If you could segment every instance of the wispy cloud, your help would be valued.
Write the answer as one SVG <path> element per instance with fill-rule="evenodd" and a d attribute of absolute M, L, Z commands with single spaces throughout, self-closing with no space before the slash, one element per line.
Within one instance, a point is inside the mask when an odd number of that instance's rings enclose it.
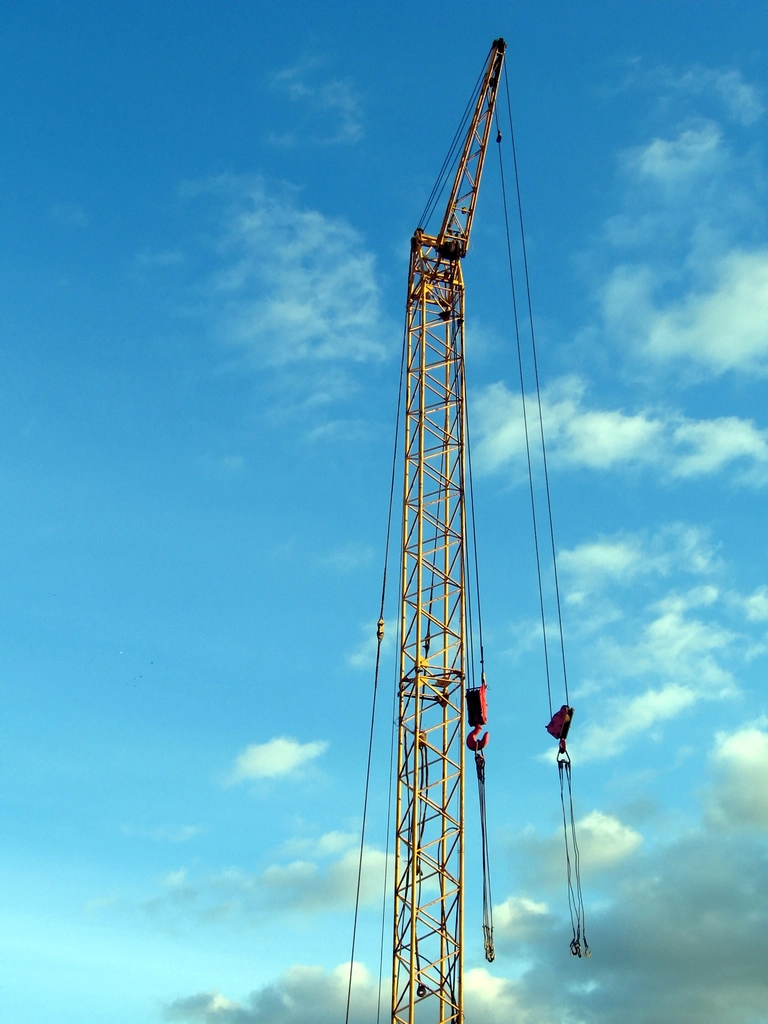
<path fill-rule="evenodd" d="M 631 630 L 640 632 L 637 640 L 627 642 L 604 635 L 597 644 L 605 687 L 599 700 L 593 696 L 586 729 L 571 738 L 581 760 L 605 759 L 621 753 L 630 742 L 675 718 L 702 700 L 720 700 L 734 696 L 739 691 L 732 667 L 744 654 L 745 639 L 719 621 L 717 612 L 723 605 L 723 594 L 713 585 L 707 584 L 682 593 L 674 593 L 650 606 L 650 617 L 640 626 L 634 618 Z M 621 696 L 612 695 L 612 687 L 620 687 Z M 639 685 L 633 694 L 631 687 Z"/>
<path fill-rule="evenodd" d="M 128 824 L 120 825 L 120 831 L 127 836 L 136 837 L 160 842 L 185 843 L 205 830 L 200 826 L 183 825 L 179 826 L 159 826 L 152 828 L 144 828 Z"/>
<path fill-rule="evenodd" d="M 738 73 L 695 68 L 678 79 L 663 75 L 657 82 L 668 97 L 695 98 L 712 106 L 712 97 L 717 97 L 729 116 L 721 122 L 689 112 L 643 145 L 627 149 L 620 157 L 620 180 L 624 186 L 623 211 L 608 219 L 598 247 L 593 252 L 594 262 L 605 267 L 603 281 L 595 281 L 600 303 L 604 337 L 634 359 L 643 358 L 647 364 L 675 364 L 689 380 L 712 378 L 730 371 L 763 376 L 768 370 L 768 253 L 761 228 L 765 222 L 761 180 L 765 177 L 756 151 L 726 123 L 735 120 L 748 128 L 764 113 L 758 94 Z"/>
<path fill-rule="evenodd" d="M 347 662 L 351 668 L 362 670 L 374 666 L 378 644 L 376 622 L 372 620 L 360 627 L 362 637 L 354 648 L 347 654 Z M 393 650 L 395 637 L 395 623 L 385 624 L 385 632 L 382 644 L 382 654 L 386 655 Z"/>
<path fill-rule="evenodd" d="M 652 180 L 666 187 L 677 188 L 683 185 L 690 185 L 692 180 L 711 173 L 723 160 L 721 131 L 714 122 L 706 121 L 695 127 L 685 128 L 673 139 L 656 138 L 648 144 L 635 150 L 631 150 L 624 154 L 625 164 L 633 168 L 638 175 Z"/>
<path fill-rule="evenodd" d="M 731 595 L 736 604 L 742 608 L 748 620 L 752 622 L 763 622 L 768 620 L 768 587 L 763 586 L 758 588 L 751 594 L 746 596 L 742 596 L 737 594 Z"/>
<path fill-rule="evenodd" d="M 229 778 L 230 783 L 234 783 L 258 779 L 270 779 L 296 775 L 299 770 L 318 757 L 328 749 L 328 743 L 324 741 L 317 741 L 302 743 L 291 737 L 276 737 L 262 744 L 254 744 L 249 746 L 237 756 Z"/>
<path fill-rule="evenodd" d="M 49 211 L 51 218 L 61 224 L 70 227 L 84 227 L 90 225 L 90 218 L 81 206 L 76 204 L 64 203 L 59 203 L 52 206 Z"/>
<path fill-rule="evenodd" d="M 184 263 L 186 259 L 185 253 L 179 249 L 153 250 L 142 250 L 135 256 L 136 265 L 144 269 L 171 267 L 180 265 Z"/>
<path fill-rule="evenodd" d="M 285 95 L 297 107 L 303 109 L 304 115 L 300 129 L 271 135 L 268 140 L 276 145 L 289 146 L 307 142 L 326 145 L 342 143 L 348 144 L 358 142 L 364 135 L 362 105 L 357 91 L 349 78 L 325 78 L 323 74 L 323 62 L 318 59 L 311 59 L 283 69 L 273 74 L 270 83 L 272 89 Z"/>
<path fill-rule="evenodd" d="M 671 683 L 656 689 L 649 689 L 634 698 L 614 700 L 601 717 L 606 720 L 606 724 L 594 724 L 586 730 L 583 739 L 578 740 L 578 756 L 583 761 L 603 759 L 618 755 L 625 749 L 631 738 L 638 738 L 653 728 L 679 715 L 694 704 L 697 699 L 697 691 L 693 686 Z"/>
<path fill-rule="evenodd" d="M 228 206 L 218 250 L 220 266 L 208 283 L 209 311 L 221 340 L 242 350 L 255 366 L 295 371 L 302 364 L 312 364 L 313 402 L 324 401 L 330 383 L 333 400 L 350 388 L 341 365 L 383 359 L 387 353 L 387 324 L 382 312 L 374 258 L 357 231 L 346 221 L 297 204 L 294 194 L 287 188 L 268 189 L 263 179 L 246 181 L 226 175 L 206 182 L 187 184 L 182 191 L 188 197 L 206 195 Z"/>
<path fill-rule="evenodd" d="M 669 87 L 694 96 L 698 96 L 709 93 L 721 100 L 731 118 L 743 125 L 748 126 L 754 123 L 761 117 L 765 110 L 759 90 L 745 79 L 738 69 L 721 70 L 697 66 L 679 76 L 665 75 L 664 79 Z"/>
<path fill-rule="evenodd" d="M 370 563 L 373 556 L 373 549 L 367 544 L 352 541 L 320 557 L 318 561 L 320 565 L 340 572 L 346 572 L 353 571 Z"/>
<path fill-rule="evenodd" d="M 284 847 L 289 853 L 319 857 L 344 852 L 359 843 L 359 834 L 334 830 L 322 835 L 318 838 L 295 838 L 288 841 Z"/>
<path fill-rule="evenodd" d="M 624 532 L 611 536 L 585 541 L 571 549 L 563 549 L 558 557 L 569 603 L 578 604 L 611 585 L 631 583 L 641 577 L 668 577 L 674 570 L 698 575 L 711 573 L 719 566 L 707 532 L 701 528 L 681 523 L 666 525 L 651 535 Z"/>
<path fill-rule="evenodd" d="M 278 914 L 312 915 L 347 910 L 353 906 L 356 900 L 359 856 L 358 840 L 351 849 L 348 842 L 316 842 L 311 856 L 271 865 L 259 873 L 231 869 L 203 876 L 192 875 L 183 867 L 164 878 L 162 891 L 143 903 L 143 911 L 155 917 L 212 921 L 242 917 L 259 920 Z M 387 858 L 382 851 L 367 846 L 364 851 L 359 897 L 361 906 L 376 905 L 380 899 Z M 343 851 L 335 860 L 327 858 L 339 852 L 340 846 Z"/>

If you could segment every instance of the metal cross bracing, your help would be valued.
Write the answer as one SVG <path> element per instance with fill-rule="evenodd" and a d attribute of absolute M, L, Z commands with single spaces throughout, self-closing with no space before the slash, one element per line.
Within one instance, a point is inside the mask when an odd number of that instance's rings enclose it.
<path fill-rule="evenodd" d="M 429 1018 L 441 1024 L 460 1020 L 463 910 L 463 812 L 465 636 L 464 382 L 463 345 L 464 291 L 460 263 L 440 260 L 435 239 L 417 234 L 412 247 L 408 319 L 401 671 L 395 869 L 395 944 L 393 990 L 393 1022 L 410 1024 L 416 1020 L 416 1002 L 437 1003 L 438 1014 Z"/>
<path fill-rule="evenodd" d="M 467 559 L 465 493 L 464 285 L 460 259 L 466 254 L 505 50 L 503 39 L 493 44 L 481 83 L 441 229 L 435 237 L 418 228 L 412 241 L 407 306 L 404 489 L 401 633 L 397 779 L 392 1024 L 463 1024 L 464 824 L 465 691 L 467 679 Z"/>

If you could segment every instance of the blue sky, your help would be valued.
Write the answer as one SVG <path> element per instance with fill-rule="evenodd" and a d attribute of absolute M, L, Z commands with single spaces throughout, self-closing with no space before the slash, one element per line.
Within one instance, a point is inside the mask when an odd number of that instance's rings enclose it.
<path fill-rule="evenodd" d="M 592 960 L 570 960 L 556 778 L 544 729 L 547 713 L 498 176 L 491 153 L 466 266 L 469 389 L 491 706 L 488 793 L 499 958 L 489 969 L 482 957 L 477 819 L 469 799 L 467 1021 L 753 1024 L 767 1020 L 768 574 L 764 513 L 768 467 L 768 297 L 766 7 L 757 3 L 342 4 L 29 2 L 0 4 L 2 443 L 0 450 L 2 681 L 1 1017 L 14 1024 L 162 1024 L 322 1024 L 342 1018 L 371 685 L 371 638 L 377 616 L 409 240 L 492 38 L 505 36 L 527 232 L 575 717 L 571 740 Z M 352 1021 L 374 1020 L 385 831 L 390 650 L 379 726 Z"/>

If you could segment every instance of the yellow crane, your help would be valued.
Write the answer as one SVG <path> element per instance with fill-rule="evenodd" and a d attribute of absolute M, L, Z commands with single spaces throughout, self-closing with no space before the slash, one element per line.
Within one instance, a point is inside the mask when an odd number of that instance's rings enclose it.
<path fill-rule="evenodd" d="M 468 246 L 504 58 L 505 42 L 499 38 L 493 44 L 480 84 L 440 231 L 430 236 L 421 225 L 412 238 L 408 286 L 405 395 L 403 528 L 396 818 L 392 1024 L 463 1024 L 464 831 L 465 701 L 468 684 L 468 562 L 465 453 L 466 409 L 464 362 L 464 286 L 461 263 Z"/>

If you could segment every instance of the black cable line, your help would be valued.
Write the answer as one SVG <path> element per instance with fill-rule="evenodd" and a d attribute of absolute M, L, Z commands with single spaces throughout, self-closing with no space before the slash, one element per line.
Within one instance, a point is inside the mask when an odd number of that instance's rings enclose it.
<path fill-rule="evenodd" d="M 566 859 L 566 867 L 567 887 L 569 911 L 573 936 L 571 944 L 572 952 L 577 941 L 580 930 L 580 919 L 578 915 L 578 904 L 574 890 L 572 878 L 572 871 L 564 790 L 564 775 L 566 768 L 566 762 L 558 760 L 558 767 L 563 824 Z"/>
<path fill-rule="evenodd" d="M 386 922 L 386 910 L 388 887 L 391 816 L 393 797 L 394 758 L 397 716 L 398 683 L 399 675 L 399 662 L 395 658 L 395 684 L 393 688 L 393 698 L 390 741 L 390 750 L 385 852 L 385 863 L 382 904 L 379 963 L 376 1023 L 380 1024 L 381 1016 L 381 1001 L 383 977 L 384 947 L 384 941 Z M 401 642 L 401 630 L 398 626 L 397 638 Z"/>
<path fill-rule="evenodd" d="M 477 607 L 477 617 L 480 652 L 481 686 L 485 683 L 484 645 L 479 577 L 479 568 L 470 431 L 468 405 L 465 399 L 463 411 L 466 439 L 465 447 L 469 498 L 469 518 L 471 526 L 472 552 L 467 548 L 465 555 L 466 591 L 467 597 L 470 651 L 468 661 L 472 686 L 476 686 L 472 603 L 472 563 L 474 563 L 474 578 Z M 493 962 L 495 955 L 493 932 L 493 910 L 489 846 L 487 824 L 485 776 L 485 757 L 482 750 L 475 750 L 475 761 L 478 789 L 481 840 L 483 933 L 485 955 L 488 962 Z"/>
<path fill-rule="evenodd" d="M 504 217 L 515 334 L 525 439 L 534 543 L 544 652 L 545 670 L 550 718 L 553 712 L 549 658 L 540 551 L 533 475 L 525 393 L 522 353 L 509 223 L 508 208 L 501 142 L 501 134 L 496 117 L 497 137 Z"/>
<path fill-rule="evenodd" d="M 416 851 L 416 873 L 417 879 L 416 904 L 419 908 L 422 904 L 423 877 L 421 852 L 429 814 L 429 810 L 426 800 L 420 800 L 418 810 L 417 839 L 412 848 Z M 426 793 L 429 798 L 429 752 L 425 746 L 423 753 L 423 757 L 419 757 L 419 740 L 417 736 L 414 741 L 415 747 L 415 755 L 419 762 L 418 792 Z M 416 975 L 419 983 L 423 985 L 421 959 L 419 948 L 418 928 L 417 926 L 414 941 L 415 945 Z M 416 922 L 418 926 L 418 913 Z"/>
<path fill-rule="evenodd" d="M 561 602 L 552 509 L 546 448 L 544 433 L 538 363 L 531 295 L 529 270 L 522 207 L 518 167 L 511 110 L 508 78 L 505 64 L 504 73 L 515 180 L 525 281 L 537 399 L 543 467 L 547 505 L 549 530 L 550 537 L 561 655 L 566 704 L 570 705 L 562 615 Z"/>
<path fill-rule="evenodd" d="M 464 562 L 464 572 L 466 580 L 465 591 L 466 595 L 467 609 L 468 643 L 469 648 L 467 662 L 470 688 L 474 688 L 476 684 L 474 646 L 473 612 L 471 583 L 469 570 L 470 568 L 470 558 L 469 551 L 465 550 L 463 554 Z"/>
<path fill-rule="evenodd" d="M 399 438 L 400 409 L 402 401 L 405 355 L 408 324 L 406 319 L 403 335 L 403 345 L 401 359 L 395 434 L 393 450 L 382 583 L 379 620 L 377 624 L 377 643 L 366 772 L 364 792 L 363 809 L 353 922 L 349 976 L 345 1016 L 345 1024 L 349 1024 L 354 961 L 359 913 L 360 895 L 371 772 L 382 643 L 384 638 L 384 615 L 391 534 L 396 467 Z"/>
<path fill-rule="evenodd" d="M 369 739 L 365 787 L 364 792 L 363 810 L 360 847 L 357 876 L 351 952 L 345 1020 L 345 1024 L 348 1024 L 350 1007 L 353 971 L 358 919 L 365 836 L 370 783 L 370 779 L 373 743 L 374 739 L 376 706 L 377 700 L 381 649 L 383 637 L 379 629 L 380 636 L 377 640 L 377 646 Z"/>
<path fill-rule="evenodd" d="M 470 506 L 470 515 L 472 535 L 472 542 L 475 577 L 475 588 L 478 613 L 478 627 L 480 654 L 481 682 L 484 682 L 485 676 L 484 647 L 479 578 L 479 559 L 478 552 L 474 492 L 469 418 L 468 411 L 468 403 L 465 402 L 466 407 L 465 412 L 466 444 Z"/>
<path fill-rule="evenodd" d="M 504 73 L 518 212 L 532 355 L 535 378 L 538 417 L 554 583 L 563 678 L 566 705 L 570 704 L 559 579 L 545 438 L 537 352 L 519 175 L 507 72 L 505 66 Z M 575 956 L 591 956 L 585 930 L 585 912 L 580 873 L 580 853 L 578 845 L 572 789 L 571 762 L 561 739 L 562 746 L 557 759 L 558 766 L 566 859 L 567 893 L 572 930 L 571 953 Z M 544 642 L 550 718 L 552 714 L 551 686 L 548 668 L 547 641 L 545 623 L 533 481 L 531 466 L 523 373 L 513 275 L 506 192 L 501 147 L 499 144 L 499 157 L 510 273 L 512 283 L 522 400 L 531 497 Z M 568 813 L 566 809 L 564 782 L 568 788 Z M 497 142 L 501 142 L 497 116 Z"/>
<path fill-rule="evenodd" d="M 491 881 L 489 846 L 488 841 L 485 784 L 485 758 L 482 751 L 475 751 L 475 762 L 477 774 L 480 811 L 482 859 L 483 891 L 483 931 L 485 955 L 488 962 L 493 962 L 495 955 L 493 932 L 493 905 Z"/>
<path fill-rule="evenodd" d="M 455 133 L 426 204 L 418 223 L 419 228 L 424 228 L 427 222 L 432 215 L 446 184 L 457 158 L 456 150 L 460 141 L 464 138 L 466 123 L 470 114 L 475 108 L 487 63 L 487 58 L 483 68 L 477 79 L 469 100 L 462 115 L 460 123 Z"/>
<path fill-rule="evenodd" d="M 566 766 L 566 773 L 568 789 L 570 810 L 570 820 L 574 857 L 574 862 L 576 885 L 576 890 L 578 901 L 578 912 L 581 928 L 580 938 L 583 939 L 583 953 L 588 958 L 591 954 L 587 940 L 585 913 L 580 874 L 580 854 L 576 832 L 572 790 L 571 766 L 569 761 Z M 577 955 L 581 955 L 581 946 L 579 950 Z"/>

